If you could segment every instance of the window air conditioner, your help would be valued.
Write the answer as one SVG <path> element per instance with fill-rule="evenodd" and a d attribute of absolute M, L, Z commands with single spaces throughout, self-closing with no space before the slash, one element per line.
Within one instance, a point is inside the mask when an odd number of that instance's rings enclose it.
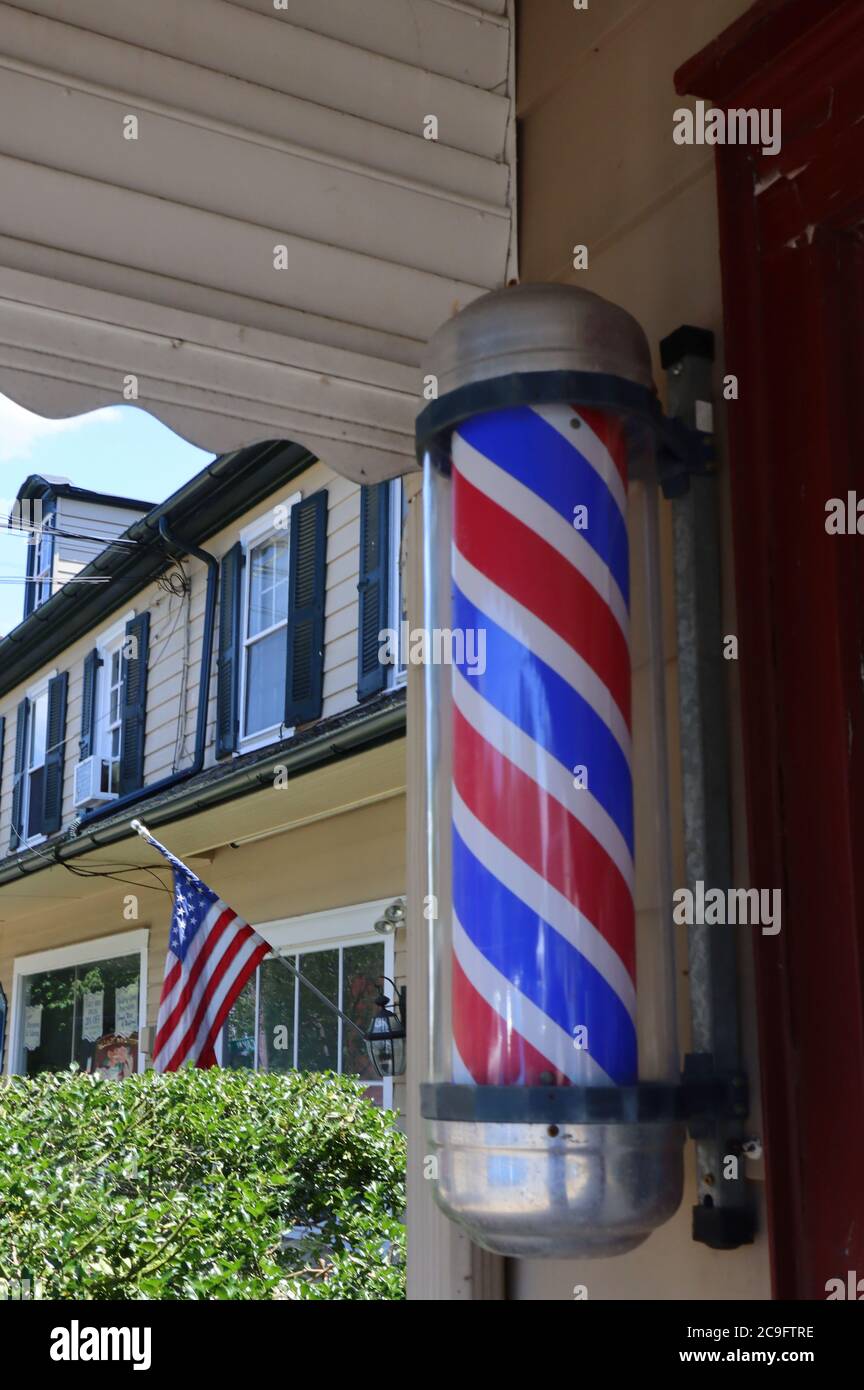
<path fill-rule="evenodd" d="M 74 782 L 74 807 L 79 808 L 95 806 L 116 799 L 116 794 L 108 790 L 110 774 L 108 760 L 93 755 L 78 762 L 75 769 Z"/>

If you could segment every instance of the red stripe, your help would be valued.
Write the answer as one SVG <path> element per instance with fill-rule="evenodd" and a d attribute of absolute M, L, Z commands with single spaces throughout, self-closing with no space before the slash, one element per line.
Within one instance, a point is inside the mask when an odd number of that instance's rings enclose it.
<path fill-rule="evenodd" d="M 588 919 L 617 954 L 635 980 L 635 918 L 632 894 L 618 868 L 591 833 L 557 800 L 483 738 L 454 705 L 453 712 L 453 780 L 459 794 L 474 816 L 500 841 L 554 887 Z M 574 789 L 573 796 L 586 795 Z"/>
<path fill-rule="evenodd" d="M 218 940 L 237 915 L 230 909 L 225 909 L 210 929 L 206 940 L 191 968 L 182 991 L 168 1018 L 160 1029 L 155 1040 L 152 1057 L 154 1061 L 185 1011 L 190 1001 L 198 980 Z"/>
<path fill-rule="evenodd" d="M 626 489 L 628 480 L 626 435 L 624 422 L 621 417 L 592 408 L 573 405 L 573 409 L 593 431 L 603 443 L 607 449 Z M 578 445 L 578 441 L 574 440 L 574 444 Z"/>
<path fill-rule="evenodd" d="M 219 984 L 245 941 L 255 934 L 250 926 L 245 925 L 237 931 L 209 977 L 193 1018 L 184 1036 L 164 1070 L 175 1071 L 193 1050 L 198 1033 L 209 1004 Z"/>
<path fill-rule="evenodd" d="M 630 728 L 630 658 L 627 640 L 609 606 L 573 565 L 548 542 L 470 483 L 454 466 L 454 543 L 468 562 L 547 625 L 580 654 L 609 690 L 627 724 Z"/>
<path fill-rule="evenodd" d="M 569 1085 L 569 1079 L 564 1075 L 501 1017 L 478 992 L 465 974 L 454 953 L 452 960 L 452 1004 L 454 1041 L 461 1057 L 474 1081 L 481 1085 L 535 1085 L 542 1084 Z"/>
<path fill-rule="evenodd" d="M 250 958 L 247 966 L 236 978 L 235 982 L 227 993 L 203 1046 L 197 1064 L 198 1068 L 205 1068 L 216 1064 L 215 1045 L 220 1031 L 231 1008 L 260 962 L 269 954 L 271 949 L 267 942 L 263 941 Z"/>

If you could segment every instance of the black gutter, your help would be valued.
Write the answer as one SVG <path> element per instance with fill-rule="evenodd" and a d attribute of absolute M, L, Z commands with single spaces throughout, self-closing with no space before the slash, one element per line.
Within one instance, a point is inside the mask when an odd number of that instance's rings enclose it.
<path fill-rule="evenodd" d="M 0 641 L 0 697 L 45 666 L 163 572 L 167 563 L 158 528 L 163 516 L 195 545 L 207 539 L 317 461 L 303 446 L 282 440 L 254 446 L 218 457 L 170 497 L 127 528 L 117 540 L 141 542 L 136 546 L 108 544 L 80 573 L 79 578 L 110 577 L 110 584 L 64 586 Z"/>
<path fill-rule="evenodd" d="M 147 823 L 150 830 L 273 785 L 275 768 L 284 767 L 289 778 L 365 751 L 404 736 L 406 727 L 406 693 L 404 689 L 364 706 L 360 706 L 299 734 L 284 744 L 231 763 L 205 770 L 197 784 L 188 783 L 148 808 Z M 0 886 L 131 837 L 129 821 L 124 815 L 115 824 L 87 829 L 77 835 L 69 833 L 61 840 L 0 860 Z"/>
<path fill-rule="evenodd" d="M 217 560 L 209 553 L 188 541 L 182 540 L 171 534 L 167 519 L 163 514 L 159 522 L 159 535 L 167 545 L 179 551 L 193 555 L 208 566 L 202 655 L 199 676 L 198 701 L 193 762 L 188 767 L 175 772 L 146 787 L 133 791 L 95 808 L 80 818 L 80 825 L 85 826 L 121 809 L 127 805 L 148 799 L 198 774 L 203 768 L 205 750 L 216 602 L 219 567 Z"/>

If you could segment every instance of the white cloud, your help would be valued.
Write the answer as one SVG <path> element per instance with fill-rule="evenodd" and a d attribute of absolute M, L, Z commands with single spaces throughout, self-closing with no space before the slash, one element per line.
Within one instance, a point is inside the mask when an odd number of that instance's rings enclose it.
<path fill-rule="evenodd" d="M 95 424 L 110 423 L 122 419 L 122 413 L 118 408 L 110 407 L 71 418 L 52 420 L 34 414 L 6 398 L 0 395 L 0 463 L 20 462 L 29 458 L 36 446 L 47 438 Z"/>

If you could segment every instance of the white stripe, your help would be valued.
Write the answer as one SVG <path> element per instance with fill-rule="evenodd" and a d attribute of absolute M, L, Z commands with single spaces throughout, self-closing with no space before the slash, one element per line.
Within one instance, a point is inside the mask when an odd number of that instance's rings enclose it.
<path fill-rule="evenodd" d="M 216 971 L 222 958 L 230 948 L 238 932 L 247 925 L 242 919 L 235 917 L 222 932 L 214 946 L 197 979 L 192 993 L 171 1032 L 160 1047 L 158 1055 L 163 1062 L 167 1062 L 181 1041 L 189 1026 L 211 978 Z M 189 971 L 184 968 L 179 985 L 178 996 L 189 977 Z"/>
<path fill-rule="evenodd" d="M 552 669 L 586 701 L 615 738 L 629 764 L 632 755 L 631 738 L 624 716 L 606 685 L 576 650 L 543 621 L 500 588 L 468 561 L 454 545 L 452 552 L 452 577 L 469 602 L 526 647 Z"/>
<path fill-rule="evenodd" d="M 565 439 L 568 444 L 581 454 L 603 481 L 613 498 L 626 525 L 627 511 L 627 494 L 619 471 L 607 446 L 578 411 L 567 405 L 556 404 L 530 407 Z M 575 416 L 581 423 L 576 430 L 571 423 Z"/>
<path fill-rule="evenodd" d="M 586 828 L 602 847 L 621 873 L 632 894 L 634 879 L 634 866 L 628 845 L 614 821 L 591 793 L 590 788 L 575 789 L 571 775 L 563 765 L 479 695 L 458 669 L 453 667 L 453 702 L 469 723 L 486 741 L 555 799 Z"/>
<path fill-rule="evenodd" d="M 185 960 L 181 964 L 180 974 L 170 994 L 161 1001 L 157 1020 L 156 1035 L 170 1016 L 184 988 L 189 975 L 215 924 L 223 913 L 229 910 L 223 900 L 219 900 L 208 910 L 186 954 Z M 166 965 L 166 976 L 169 972 L 177 958 L 171 952 L 172 962 L 170 967 Z"/>
<path fill-rule="evenodd" d="M 463 801 L 454 787 L 452 791 L 452 814 L 454 826 L 468 848 L 493 877 L 583 955 L 600 975 L 635 1021 L 636 993 L 632 979 L 617 952 L 576 906 L 495 836 L 477 819 Z"/>
<path fill-rule="evenodd" d="M 508 1030 L 514 1030 L 575 1085 L 607 1085 L 612 1080 L 586 1049 L 577 1049 L 572 1038 L 559 1025 L 523 994 L 492 965 L 470 939 L 454 912 L 453 916 L 453 950 L 461 968 L 476 991 L 505 1022 Z"/>
<path fill-rule="evenodd" d="M 199 1025 L 198 1031 L 189 1054 L 197 1061 L 204 1049 L 204 1045 L 226 997 L 230 992 L 254 953 L 261 946 L 261 941 L 254 934 L 246 940 L 229 967 L 210 1001 Z"/>
<path fill-rule="evenodd" d="M 537 495 L 466 442 L 457 432 L 452 440 L 452 464 L 465 479 L 541 537 L 564 557 L 587 581 L 609 607 L 618 622 L 625 639 L 629 642 L 629 618 L 626 603 L 614 575 L 598 553 L 588 544 L 583 535 Z"/>

